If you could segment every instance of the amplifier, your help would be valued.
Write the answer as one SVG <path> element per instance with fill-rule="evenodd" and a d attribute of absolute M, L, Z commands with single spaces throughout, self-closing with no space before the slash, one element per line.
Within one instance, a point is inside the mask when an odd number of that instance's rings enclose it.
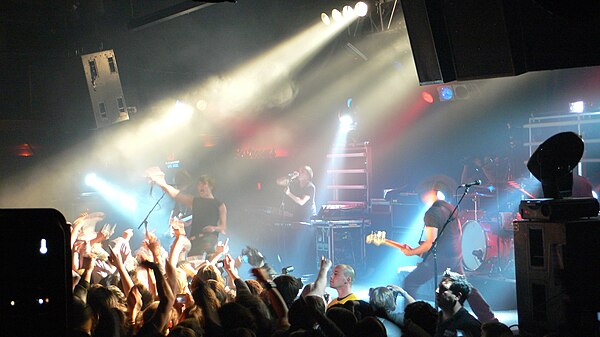
<path fill-rule="evenodd" d="M 594 217 L 598 216 L 599 208 L 599 202 L 594 198 L 566 198 L 562 199 L 526 199 L 521 201 L 519 207 L 519 213 L 523 219 L 542 220 L 570 220 L 588 217 Z"/>

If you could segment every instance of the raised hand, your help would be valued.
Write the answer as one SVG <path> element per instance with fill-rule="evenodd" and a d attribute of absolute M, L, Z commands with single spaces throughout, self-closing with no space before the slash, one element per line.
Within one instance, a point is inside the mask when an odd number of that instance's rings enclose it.
<path fill-rule="evenodd" d="M 320 266 L 321 270 L 329 271 L 328 270 L 332 267 L 332 261 L 328 259 L 323 256 L 321 258 Z"/>
<path fill-rule="evenodd" d="M 114 233 L 116 225 L 104 224 L 100 232 L 104 236 L 104 240 L 106 240 L 110 238 Z"/>
<path fill-rule="evenodd" d="M 265 269 L 263 268 L 252 268 L 251 271 L 254 276 L 255 276 L 256 280 L 262 284 L 268 283 L 270 280 L 269 276 Z"/>
<path fill-rule="evenodd" d="M 220 254 L 227 254 L 229 251 L 229 245 L 228 247 L 229 238 L 227 238 L 224 244 L 222 241 L 220 241 L 218 242 L 215 248 L 215 253 Z"/>
<path fill-rule="evenodd" d="M 141 266 L 148 269 L 157 270 L 159 269 L 158 264 L 155 263 L 147 260 L 143 260 L 140 264 L 140 266 Z"/>
<path fill-rule="evenodd" d="M 138 312 L 141 310 L 142 306 L 142 296 L 138 288 L 137 287 L 133 287 L 129 292 L 129 293 L 126 300 L 127 300 L 127 307 L 130 308 L 134 308 L 135 311 Z"/>
<path fill-rule="evenodd" d="M 151 167 L 145 170 L 144 176 L 150 179 L 151 182 L 154 182 L 160 185 L 165 184 L 166 184 L 165 178 L 165 174 L 159 167 L 155 166 L 156 167 Z"/>
<path fill-rule="evenodd" d="M 121 258 L 120 252 L 116 252 L 112 249 L 114 248 L 110 246 L 108 247 L 109 257 L 109 262 L 114 266 L 118 266 L 118 265 L 123 263 L 122 259 Z"/>

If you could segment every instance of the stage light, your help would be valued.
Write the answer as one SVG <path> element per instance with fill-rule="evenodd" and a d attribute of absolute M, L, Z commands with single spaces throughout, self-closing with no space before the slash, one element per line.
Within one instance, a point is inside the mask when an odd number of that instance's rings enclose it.
<path fill-rule="evenodd" d="M 459 100 L 463 100 L 471 98 L 470 97 L 470 92 L 466 85 L 462 84 L 458 85 L 453 85 L 452 88 L 454 92 L 454 95 L 455 99 Z"/>
<path fill-rule="evenodd" d="M 332 15 L 332 19 L 336 22 L 340 22 L 342 20 L 343 16 L 341 12 L 337 9 L 333 9 L 331 15 Z"/>
<path fill-rule="evenodd" d="M 569 111 L 572 113 L 581 113 L 585 111 L 585 102 L 583 101 L 575 101 L 577 102 L 573 102 L 569 103 Z"/>
<path fill-rule="evenodd" d="M 349 131 L 355 129 L 357 125 L 355 118 L 355 114 L 353 102 L 353 98 L 348 98 L 345 105 L 338 113 L 338 117 L 340 124 L 340 129 L 344 131 Z"/>
<path fill-rule="evenodd" d="M 91 173 L 86 175 L 84 180 L 86 185 L 89 186 L 93 186 L 98 183 L 98 178 L 96 174 L 95 173 Z"/>
<path fill-rule="evenodd" d="M 452 87 L 450 86 L 442 86 L 437 88 L 440 100 L 443 101 L 450 101 L 454 99 L 454 91 Z"/>
<path fill-rule="evenodd" d="M 436 193 L 437 199 L 442 200 L 446 200 L 446 198 L 445 194 L 441 191 L 437 191 Z"/>
<path fill-rule="evenodd" d="M 354 11 L 357 16 L 362 17 L 366 16 L 366 15 L 368 11 L 368 6 L 365 2 L 359 1 L 361 2 L 357 2 L 354 8 Z"/>
<path fill-rule="evenodd" d="M 193 112 L 193 108 L 190 106 L 180 101 L 176 101 L 175 107 L 174 108 L 170 115 L 170 119 L 175 122 L 180 122 L 182 123 L 188 120 L 191 116 Z"/>
<path fill-rule="evenodd" d="M 353 16 L 354 14 L 354 9 L 350 6 L 347 5 L 343 7 L 342 12 L 342 13 L 345 18 L 349 18 Z"/>
<path fill-rule="evenodd" d="M 432 104 L 434 103 L 434 99 L 433 95 L 426 91 L 425 91 L 421 93 L 421 96 L 424 101 L 430 104 Z"/>
<path fill-rule="evenodd" d="M 325 25 L 329 26 L 331 23 L 331 19 L 329 17 L 326 13 L 321 13 L 321 20 Z"/>
<path fill-rule="evenodd" d="M 346 112 L 341 114 L 340 115 L 339 120 L 342 125 L 345 126 L 349 126 L 353 124 L 354 123 L 354 119 L 352 115 Z"/>

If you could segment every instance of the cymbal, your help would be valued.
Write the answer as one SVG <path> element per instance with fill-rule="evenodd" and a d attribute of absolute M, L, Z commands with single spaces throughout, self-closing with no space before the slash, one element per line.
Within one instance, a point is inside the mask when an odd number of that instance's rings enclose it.
<path fill-rule="evenodd" d="M 471 191 L 466 195 L 469 197 L 489 198 L 492 198 L 496 196 L 496 194 L 491 193 L 485 193 L 481 191 Z M 489 192 L 489 190 L 485 190 L 487 191 Z"/>

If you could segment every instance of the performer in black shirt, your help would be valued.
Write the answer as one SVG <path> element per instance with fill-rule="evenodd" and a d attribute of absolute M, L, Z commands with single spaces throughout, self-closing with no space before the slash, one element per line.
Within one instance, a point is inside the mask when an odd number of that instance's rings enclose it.
<path fill-rule="evenodd" d="M 278 178 L 277 180 L 277 184 L 285 187 L 285 196 L 283 209 L 287 212 L 291 213 L 290 221 L 309 222 L 311 217 L 312 216 L 316 215 L 316 207 L 315 200 L 316 186 L 312 183 L 313 173 L 311 166 L 302 166 L 296 171 L 287 176 Z"/>
<path fill-rule="evenodd" d="M 443 200 L 438 199 L 439 190 L 434 187 L 422 193 L 421 198 L 424 203 L 431 205 L 424 216 L 425 228 L 425 240 L 421 242 L 419 246 L 413 248 L 405 244 L 400 247 L 401 251 L 407 256 L 422 255 L 429 251 L 445 223 L 452 213 L 454 206 Z M 449 269 L 460 274 L 464 274 L 462 263 L 462 248 L 461 243 L 462 231 L 459 219 L 454 215 L 441 235 L 437 247 L 437 271 L 440 275 L 444 270 Z M 434 276 L 433 254 L 430 254 L 427 259 L 418 265 L 405 279 L 402 287 L 410 294 L 414 296 L 419 286 L 432 280 Z M 481 322 L 487 322 L 496 319 L 488 304 L 474 287 L 468 301 L 475 314 Z"/>
<path fill-rule="evenodd" d="M 204 253 L 210 254 L 214 253 L 219 233 L 225 233 L 227 228 L 227 210 L 225 204 L 214 197 L 213 193 L 214 187 L 214 180 L 210 177 L 206 175 L 202 175 L 197 181 L 196 187 L 199 197 L 188 194 L 166 183 L 164 173 L 157 167 L 146 170 L 146 173 L 150 179 L 163 189 L 169 196 L 179 203 L 191 208 L 193 215 L 191 228 L 188 235 L 192 245 L 189 255 L 200 255 Z"/>

